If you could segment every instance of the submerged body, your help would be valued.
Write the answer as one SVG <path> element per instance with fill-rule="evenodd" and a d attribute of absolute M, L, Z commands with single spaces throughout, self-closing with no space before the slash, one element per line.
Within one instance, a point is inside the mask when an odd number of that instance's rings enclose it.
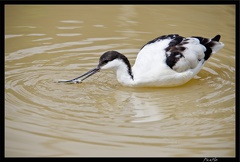
<path fill-rule="evenodd" d="M 193 78 L 202 68 L 204 64 L 212 54 L 216 52 L 221 49 L 224 45 L 223 43 L 219 42 L 220 34 L 211 39 L 199 37 L 191 37 L 185 38 L 176 34 L 172 34 L 170 35 L 164 35 L 154 39 L 143 46 L 139 52 L 136 59 L 135 63 L 132 68 L 128 59 L 122 54 L 116 51 L 110 51 L 106 52 L 100 57 L 98 66 L 86 73 L 77 78 L 64 82 L 79 82 L 79 79 L 82 78 L 80 82 L 92 75 L 101 70 L 108 69 L 112 69 L 116 71 L 117 79 L 121 84 L 125 86 L 138 87 L 167 87 L 176 86 L 184 84 Z M 82 77 L 87 76 L 84 78 Z"/>

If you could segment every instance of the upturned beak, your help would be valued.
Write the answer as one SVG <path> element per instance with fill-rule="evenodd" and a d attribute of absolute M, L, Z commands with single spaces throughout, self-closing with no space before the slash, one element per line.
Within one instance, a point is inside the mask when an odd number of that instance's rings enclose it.
<path fill-rule="evenodd" d="M 84 80 L 91 76 L 100 71 L 100 67 L 98 66 L 95 68 L 94 68 L 78 77 L 70 80 L 61 80 L 57 82 L 59 83 L 80 83 Z"/>

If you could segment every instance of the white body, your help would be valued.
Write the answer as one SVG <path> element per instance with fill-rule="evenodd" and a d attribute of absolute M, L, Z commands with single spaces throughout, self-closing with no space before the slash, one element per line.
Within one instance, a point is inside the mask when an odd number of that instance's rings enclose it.
<path fill-rule="evenodd" d="M 201 44 L 200 44 L 198 39 L 194 38 L 187 38 L 189 43 L 182 46 L 186 48 L 182 53 L 184 57 L 180 58 L 174 67 L 175 68 L 170 68 L 166 63 L 166 53 L 165 49 L 168 47 L 169 43 L 172 39 L 165 39 L 149 44 L 145 45 L 140 51 L 137 56 L 135 63 L 132 68 L 132 72 L 134 77 L 132 80 L 127 70 L 128 69 L 125 63 L 120 59 L 116 59 L 103 66 L 101 69 L 107 69 L 111 68 L 116 69 L 117 79 L 121 84 L 125 86 L 140 87 L 165 87 L 176 86 L 181 85 L 187 82 L 191 79 L 200 71 L 203 66 L 205 61 L 204 59 L 206 48 Z M 212 53 L 214 53 L 220 49 L 225 45 L 221 42 L 217 42 L 217 43 L 212 49 Z"/>

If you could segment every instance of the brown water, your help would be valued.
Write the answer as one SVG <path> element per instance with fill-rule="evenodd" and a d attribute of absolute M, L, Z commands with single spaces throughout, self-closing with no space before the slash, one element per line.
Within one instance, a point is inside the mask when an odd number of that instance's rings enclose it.
<path fill-rule="evenodd" d="M 165 156 L 175 157 L 179 156 L 208 157 L 235 157 L 235 28 L 235 9 L 233 5 L 203 5 L 199 6 L 185 5 L 178 6 L 170 5 L 90 5 L 46 5 L 6 5 L 5 10 L 5 156 L 9 157 L 24 156 L 140 156 Z M 133 64 L 139 49 L 148 41 L 158 36 L 175 33 L 185 36 L 197 36 L 214 37 L 217 33 L 222 35 L 221 41 L 225 44 L 224 48 L 210 58 L 198 75 L 185 85 L 173 88 L 130 88 L 121 86 L 117 81 L 114 73 L 103 71 L 91 77 L 81 84 L 59 84 L 54 82 L 59 79 L 71 79 L 89 70 L 97 65 L 99 56 L 104 52 L 110 50 L 116 50 L 125 54 Z"/>

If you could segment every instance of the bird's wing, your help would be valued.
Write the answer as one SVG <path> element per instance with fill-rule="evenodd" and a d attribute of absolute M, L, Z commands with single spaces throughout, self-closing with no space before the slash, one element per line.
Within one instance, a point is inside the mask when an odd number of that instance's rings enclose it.
<path fill-rule="evenodd" d="M 178 72 L 182 72 L 187 70 L 190 69 L 194 69 L 202 59 L 205 61 L 214 53 L 221 49 L 224 45 L 221 41 L 219 43 L 220 35 L 218 35 L 213 38 L 212 39 L 200 37 L 190 37 L 186 38 L 179 36 L 171 40 L 171 41 L 166 49 L 166 62 L 169 67 Z"/>

